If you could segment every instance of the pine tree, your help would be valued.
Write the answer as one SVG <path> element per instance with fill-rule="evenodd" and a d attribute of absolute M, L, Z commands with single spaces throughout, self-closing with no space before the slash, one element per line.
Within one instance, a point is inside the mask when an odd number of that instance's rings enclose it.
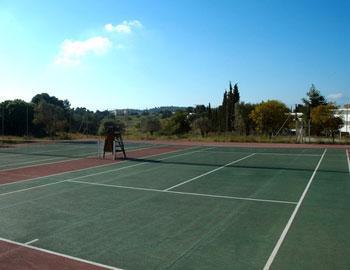
<path fill-rule="evenodd" d="M 316 87 L 313 83 L 307 93 L 306 92 L 307 98 L 303 98 L 302 100 L 306 109 L 306 120 L 309 120 L 310 118 L 310 114 L 312 109 L 320 105 L 327 105 L 327 102 L 325 98 Z"/>

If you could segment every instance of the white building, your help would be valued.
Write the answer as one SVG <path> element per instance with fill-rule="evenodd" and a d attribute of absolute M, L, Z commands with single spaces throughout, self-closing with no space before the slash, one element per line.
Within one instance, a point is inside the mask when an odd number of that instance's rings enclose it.
<path fill-rule="evenodd" d="M 348 108 L 343 107 L 336 110 L 336 112 L 335 116 L 338 116 L 342 118 L 344 122 L 344 126 L 339 130 L 342 132 L 350 134 L 350 110 L 349 106 Z"/>

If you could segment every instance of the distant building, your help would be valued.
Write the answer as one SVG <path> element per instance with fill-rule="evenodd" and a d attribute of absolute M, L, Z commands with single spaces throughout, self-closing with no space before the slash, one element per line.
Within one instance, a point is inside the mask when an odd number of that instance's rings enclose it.
<path fill-rule="evenodd" d="M 350 134 L 350 109 L 349 107 L 347 108 L 343 107 L 336 110 L 335 116 L 341 117 L 343 119 L 344 125 L 340 130 L 343 134 L 344 133 Z"/>

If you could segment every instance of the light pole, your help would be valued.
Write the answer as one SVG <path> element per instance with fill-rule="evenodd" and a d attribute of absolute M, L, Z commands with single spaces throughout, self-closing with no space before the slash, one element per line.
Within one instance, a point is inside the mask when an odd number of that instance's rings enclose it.
<path fill-rule="evenodd" d="M 350 103 L 350 99 L 348 99 L 348 104 L 345 105 L 346 113 L 346 118 L 345 122 L 346 128 L 346 133 L 349 133 L 349 127 L 350 122 L 349 117 Z M 349 135 L 350 135 L 350 134 L 347 134 Z"/>
<path fill-rule="evenodd" d="M 26 111 L 26 135 L 28 139 L 29 133 L 29 114 L 28 116 L 29 110 L 29 105 L 27 102 Z"/>
<path fill-rule="evenodd" d="M 4 129 L 5 125 L 4 127 L 5 112 L 5 106 L 3 102 L 2 105 L 2 136 L 4 139 Z"/>

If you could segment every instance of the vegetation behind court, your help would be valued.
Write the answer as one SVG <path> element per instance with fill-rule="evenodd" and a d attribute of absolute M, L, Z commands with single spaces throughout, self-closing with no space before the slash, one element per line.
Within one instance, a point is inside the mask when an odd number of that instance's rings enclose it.
<path fill-rule="evenodd" d="M 74 137 L 104 135 L 106 125 L 117 124 L 125 130 L 125 137 L 132 139 L 177 139 L 215 141 L 263 142 L 267 141 L 284 142 L 296 142 L 295 131 L 296 124 L 303 125 L 306 132 L 309 123 L 311 123 L 310 135 L 312 135 L 311 142 L 334 142 L 340 128 L 343 124 L 342 120 L 335 115 L 336 104 L 327 102 L 313 84 L 310 88 L 306 97 L 292 111 L 283 102 L 276 100 L 263 101 L 258 104 L 247 103 L 241 101 L 238 85 L 230 83 L 228 89 L 224 91 L 222 102 L 218 107 L 212 107 L 210 103 L 206 105 L 197 105 L 193 107 L 178 107 L 172 106 L 155 108 L 148 110 L 141 110 L 91 111 L 85 107 L 72 108 L 68 100 L 61 100 L 46 93 L 38 94 L 28 103 L 22 100 L 8 100 L 0 103 L 0 128 L 2 136 L 22 136 L 31 137 L 70 138 Z M 292 113 L 303 112 L 303 118 L 298 120 Z"/>

